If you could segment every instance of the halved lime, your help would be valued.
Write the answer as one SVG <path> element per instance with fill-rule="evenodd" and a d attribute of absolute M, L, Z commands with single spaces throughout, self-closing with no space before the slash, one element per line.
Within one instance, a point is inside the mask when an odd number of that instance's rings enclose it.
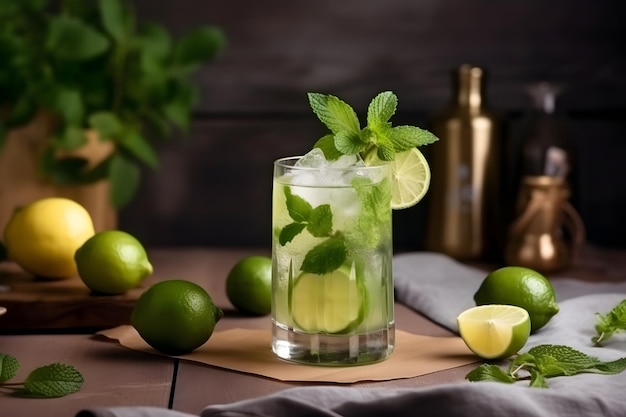
<path fill-rule="evenodd" d="M 487 359 L 506 358 L 518 352 L 525 344 L 529 336 L 531 326 L 529 314 L 525 309 L 515 306 L 494 304 L 474 307 L 463 312 L 456 318 L 460 334 L 469 349 L 482 358 Z"/>
<path fill-rule="evenodd" d="M 392 209 L 402 209 L 410 207 L 418 203 L 424 197 L 428 190 L 430 184 L 431 174 L 429 166 L 427 161 L 423 154 L 416 148 L 412 148 L 404 152 L 397 154 L 395 158 L 391 163 L 392 173 L 392 198 L 391 205 Z"/>
<path fill-rule="evenodd" d="M 343 267 L 324 275 L 304 272 L 295 281 L 292 292 L 291 311 L 296 326 L 303 331 L 314 333 L 325 333 L 332 334 L 349 332 L 358 326 L 363 320 L 367 310 L 366 306 L 367 302 L 365 289 L 361 279 L 357 278 L 357 274 L 354 268 Z"/>

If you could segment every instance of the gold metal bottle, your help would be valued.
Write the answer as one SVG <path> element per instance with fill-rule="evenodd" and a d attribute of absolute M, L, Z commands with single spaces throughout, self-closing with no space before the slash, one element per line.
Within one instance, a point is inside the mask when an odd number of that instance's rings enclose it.
<path fill-rule="evenodd" d="M 429 193 L 425 249 L 447 254 L 460 260 L 480 260 L 490 255 L 491 247 L 498 238 L 497 212 L 494 206 L 499 200 L 500 154 L 499 119 L 486 108 L 483 91 L 484 87 L 484 70 L 475 66 L 461 65 L 455 73 L 455 97 L 450 107 L 433 118 L 432 132 L 441 139 L 431 146 L 432 183 Z"/>

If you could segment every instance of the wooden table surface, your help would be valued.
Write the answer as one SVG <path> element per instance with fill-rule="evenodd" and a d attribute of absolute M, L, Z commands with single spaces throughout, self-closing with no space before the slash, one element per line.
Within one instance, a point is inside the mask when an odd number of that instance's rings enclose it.
<path fill-rule="evenodd" d="M 133 351 L 91 333 L 75 332 L 70 330 L 45 333 L 6 334 L 0 337 L 0 352 L 15 356 L 22 364 L 15 381 L 22 380 L 33 368 L 55 362 L 64 362 L 74 366 L 84 375 L 85 383 L 79 392 L 57 399 L 31 399 L 8 396 L 0 389 L 0 416 L 11 417 L 44 415 L 49 417 L 60 416 L 71 417 L 82 409 L 103 406 L 153 406 L 170 408 L 197 415 L 206 405 L 230 402 L 272 393 L 289 387 L 311 385 L 306 383 L 290 383 L 171 358 Z M 236 328 L 270 329 L 270 317 L 246 317 L 234 310 L 225 296 L 225 280 L 229 270 L 238 260 L 247 255 L 269 253 L 262 249 L 221 249 L 199 248 L 195 249 L 159 249 L 150 251 L 150 256 L 155 268 L 154 280 L 178 278 L 191 280 L 201 285 L 210 293 L 217 305 L 225 311 L 225 318 L 218 323 L 216 330 Z M 586 248 L 577 266 L 562 275 L 589 280 L 626 281 L 625 251 Z M 476 365 L 469 365 L 413 378 L 388 381 L 358 383 L 353 386 L 380 387 L 417 387 L 463 380 L 464 375 Z M 396 304 L 396 328 L 413 333 L 434 336 L 450 336 L 449 332 L 401 304 Z"/>

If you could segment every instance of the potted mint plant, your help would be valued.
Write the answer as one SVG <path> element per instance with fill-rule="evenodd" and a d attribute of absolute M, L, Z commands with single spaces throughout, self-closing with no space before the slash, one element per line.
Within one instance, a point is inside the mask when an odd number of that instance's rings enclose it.
<path fill-rule="evenodd" d="M 105 179 L 109 181 L 110 202 L 114 208 L 120 208 L 129 202 L 139 186 L 141 165 L 157 168 L 158 158 L 154 146 L 156 139 L 171 137 L 176 129 L 184 133 L 189 130 L 192 108 L 199 96 L 193 77 L 198 69 L 215 58 L 225 45 L 225 37 L 218 27 L 210 26 L 198 27 L 176 39 L 160 24 L 139 22 L 130 2 L 122 0 L 60 0 L 1 0 L 0 5 L 0 135 L 0 155 L 10 132 L 44 118 L 49 124 L 49 137 L 43 150 L 38 155 L 38 166 L 44 177 L 56 184 L 69 185 L 93 183 Z M 74 151 L 86 145 L 94 132 L 100 141 L 109 143 L 110 151 L 95 167 Z"/>

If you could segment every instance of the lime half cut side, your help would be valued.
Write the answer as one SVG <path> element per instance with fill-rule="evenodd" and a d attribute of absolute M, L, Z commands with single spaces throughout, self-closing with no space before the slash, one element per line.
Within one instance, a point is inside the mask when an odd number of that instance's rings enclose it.
<path fill-rule="evenodd" d="M 327 274 L 321 275 L 306 272 L 301 274 L 295 281 L 292 292 L 291 308 L 292 316 L 296 326 L 304 332 L 311 333 L 341 334 L 346 333 L 356 328 L 363 320 L 366 314 L 366 292 L 361 279 L 357 277 L 355 268 L 342 267 Z"/>
<path fill-rule="evenodd" d="M 416 148 L 412 148 L 404 152 L 397 154 L 395 158 L 391 163 L 392 175 L 392 198 L 391 205 L 392 209 L 402 209 L 410 207 L 418 203 L 426 194 L 429 188 L 431 176 L 430 168 L 426 159 L 422 153 Z"/>
<path fill-rule="evenodd" d="M 485 359 L 493 359 L 506 358 L 516 353 L 525 345 L 530 333 L 530 318 L 528 313 L 525 309 L 516 306 L 493 304 L 474 307 L 463 312 L 456 318 L 460 334 L 469 349 L 478 356 Z"/>

